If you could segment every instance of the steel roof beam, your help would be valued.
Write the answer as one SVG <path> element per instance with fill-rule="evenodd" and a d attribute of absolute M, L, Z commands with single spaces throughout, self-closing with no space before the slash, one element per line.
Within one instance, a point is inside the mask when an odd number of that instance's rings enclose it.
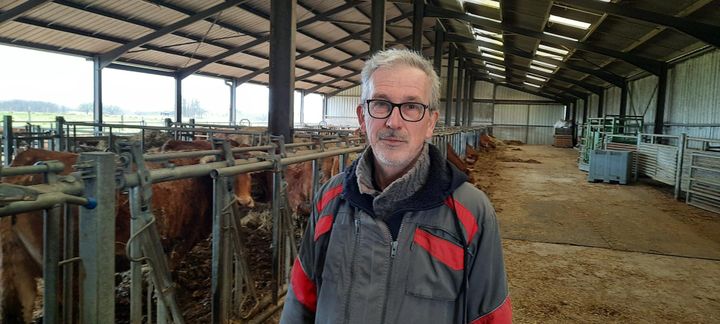
<path fill-rule="evenodd" d="M 337 62 L 324 67 L 318 70 L 313 71 L 305 74 L 301 76 L 297 77 L 296 81 L 300 81 L 308 78 L 315 75 L 319 74 L 348 63 L 362 58 L 368 56 L 371 52 L 367 51 L 351 57 L 342 61 Z"/>
<path fill-rule="evenodd" d="M 571 48 L 599 54 L 625 61 L 655 75 L 659 75 L 662 68 L 662 62 L 652 60 L 632 54 L 595 46 L 579 42 L 569 40 L 535 31 L 522 28 L 505 23 L 499 23 L 472 16 L 465 13 L 449 10 L 433 6 L 428 6 L 425 11 L 426 16 L 453 19 L 459 19 L 477 25 L 489 28 L 497 29 L 540 40 Z"/>
<path fill-rule="evenodd" d="M 496 50 L 505 52 L 507 54 L 527 59 L 540 61 L 557 65 L 559 67 L 592 75 L 600 79 L 619 87 L 621 87 L 624 82 L 624 78 L 607 72 L 602 70 L 595 70 L 575 65 L 567 62 L 563 62 L 539 56 L 535 56 L 521 49 L 508 46 L 499 46 L 469 38 L 456 35 L 446 35 L 446 40 L 450 42 L 470 44 L 476 46 L 482 46 Z"/>
<path fill-rule="evenodd" d="M 622 3 L 618 4 L 601 2 L 592 0 L 555 0 L 554 3 L 560 3 L 574 7 L 600 13 L 606 13 L 611 15 L 643 21 L 672 28 L 716 47 L 720 47 L 720 27 L 713 25 L 697 22 L 686 19 L 631 7 Z"/>
<path fill-rule="evenodd" d="M 227 9 L 235 6 L 243 2 L 245 0 L 229 0 L 202 11 L 169 25 L 156 30 L 135 40 L 131 41 L 105 53 L 99 55 L 99 67 L 105 67 L 131 49 L 140 46 L 160 37 L 167 35 L 181 28 L 189 25 L 221 12 Z"/>
<path fill-rule="evenodd" d="M 359 32 L 351 34 L 347 36 L 337 40 L 311 50 L 307 51 L 296 56 L 296 60 L 298 60 L 308 56 L 322 51 L 336 46 L 345 42 L 357 39 L 362 35 L 366 34 L 370 32 L 370 27 Z M 238 83 L 241 84 L 250 80 L 260 75 L 269 71 L 269 67 L 265 67 L 254 72 L 237 79 Z M 410 15 L 406 13 L 388 20 L 386 23 L 390 24 L 406 18 L 406 17 Z"/>
<path fill-rule="evenodd" d="M 210 57 L 185 68 L 179 69 L 177 73 L 178 78 L 185 78 L 208 65 L 256 46 L 266 42 L 270 39 L 270 35 L 260 37 L 250 42 L 228 50 L 222 53 L 212 57 Z M 298 29 L 321 20 L 328 16 L 341 12 L 353 7 L 357 2 L 352 2 L 332 9 L 327 12 L 302 21 L 297 24 Z M 263 73 L 269 71 L 268 67 Z"/>
<path fill-rule="evenodd" d="M 52 0 L 30 0 L 24 2 L 21 4 L 14 7 L 7 11 L 0 13 L 0 24 L 1 26 L 4 22 L 11 21 L 20 16 L 33 9 L 46 3 Z"/>

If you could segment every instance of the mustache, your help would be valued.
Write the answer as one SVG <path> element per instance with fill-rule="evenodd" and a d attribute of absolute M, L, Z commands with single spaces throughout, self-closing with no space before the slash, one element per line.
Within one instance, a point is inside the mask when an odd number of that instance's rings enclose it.
<path fill-rule="evenodd" d="M 392 138 L 396 140 L 407 141 L 407 137 L 406 135 L 394 130 L 386 130 L 378 132 L 378 139 L 381 140 L 388 138 Z"/>

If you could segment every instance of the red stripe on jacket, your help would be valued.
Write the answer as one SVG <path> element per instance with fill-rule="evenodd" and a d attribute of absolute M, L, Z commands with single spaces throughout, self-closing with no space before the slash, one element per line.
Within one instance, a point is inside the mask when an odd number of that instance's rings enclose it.
<path fill-rule="evenodd" d="M 470 324 L 512 324 L 512 309 L 511 304 L 509 296 L 500 306 L 491 312 L 480 317 L 470 322 Z"/>
<path fill-rule="evenodd" d="M 333 216 L 331 215 L 325 215 L 327 216 L 322 216 L 317 222 L 315 227 L 314 240 L 315 241 L 317 241 L 319 237 L 328 232 L 331 230 L 333 222 Z"/>
<path fill-rule="evenodd" d="M 455 209 L 457 216 L 465 229 L 467 236 L 467 242 L 469 243 L 472 241 L 473 237 L 478 230 L 477 220 L 473 214 L 463 205 L 461 203 L 450 196 L 445 200 L 445 204 L 451 208 Z"/>
<path fill-rule="evenodd" d="M 315 312 L 317 304 L 317 291 L 315 283 L 309 278 L 303 268 L 298 258 L 296 258 L 291 272 L 291 281 L 292 289 L 298 301 L 310 311 Z"/>
<path fill-rule="evenodd" d="M 443 263 L 453 270 L 463 270 L 464 260 L 463 248 L 452 243 L 446 240 L 433 235 L 421 229 L 417 228 L 414 237 L 414 242 L 429 252 L 431 256 Z"/>
<path fill-rule="evenodd" d="M 342 184 L 339 185 L 328 190 L 326 192 L 318 202 L 316 208 L 317 206 L 317 212 L 319 213 L 326 207 L 328 203 L 341 194 L 343 189 Z"/>

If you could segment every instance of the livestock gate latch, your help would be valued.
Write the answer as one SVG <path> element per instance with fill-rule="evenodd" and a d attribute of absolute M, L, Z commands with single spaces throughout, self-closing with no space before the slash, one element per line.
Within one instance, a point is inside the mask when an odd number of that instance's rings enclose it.
<path fill-rule="evenodd" d="M 123 171 L 128 174 L 135 173 L 137 174 L 139 183 L 138 188 L 140 195 L 140 206 L 142 210 L 148 210 L 152 196 L 152 185 L 150 173 L 145 164 L 143 154 L 140 148 L 140 143 L 136 141 L 133 142 L 121 141 L 116 143 L 117 152 L 120 156 L 120 160 L 123 167 Z M 118 183 L 124 187 L 124 177 L 121 175 Z M 133 164 L 137 169 L 133 172 Z"/>
<path fill-rule="evenodd" d="M 36 201 L 40 193 L 37 191 L 24 186 L 21 186 L 4 183 L 0 183 L 0 207 L 4 207 L 10 203 L 20 201 Z"/>

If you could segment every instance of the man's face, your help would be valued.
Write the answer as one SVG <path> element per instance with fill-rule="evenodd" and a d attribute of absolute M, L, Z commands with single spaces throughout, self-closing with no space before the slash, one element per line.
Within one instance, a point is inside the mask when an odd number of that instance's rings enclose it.
<path fill-rule="evenodd" d="M 368 114 L 366 103 L 363 103 L 357 107 L 357 112 L 362 131 L 366 133 L 376 159 L 376 163 L 386 171 L 397 172 L 407 169 L 419 154 L 423 146 L 425 140 L 432 137 L 434 127 L 438 117 L 437 111 L 426 110 L 422 119 L 415 122 L 408 122 L 402 118 L 399 107 L 394 107 L 391 114 L 388 118 L 381 119 L 373 118 Z M 414 67 L 402 66 L 398 66 L 390 68 L 381 68 L 375 71 L 371 78 L 374 87 L 369 99 L 383 99 L 396 103 L 415 102 L 427 105 L 430 101 L 431 88 L 429 79 L 423 71 Z"/>

